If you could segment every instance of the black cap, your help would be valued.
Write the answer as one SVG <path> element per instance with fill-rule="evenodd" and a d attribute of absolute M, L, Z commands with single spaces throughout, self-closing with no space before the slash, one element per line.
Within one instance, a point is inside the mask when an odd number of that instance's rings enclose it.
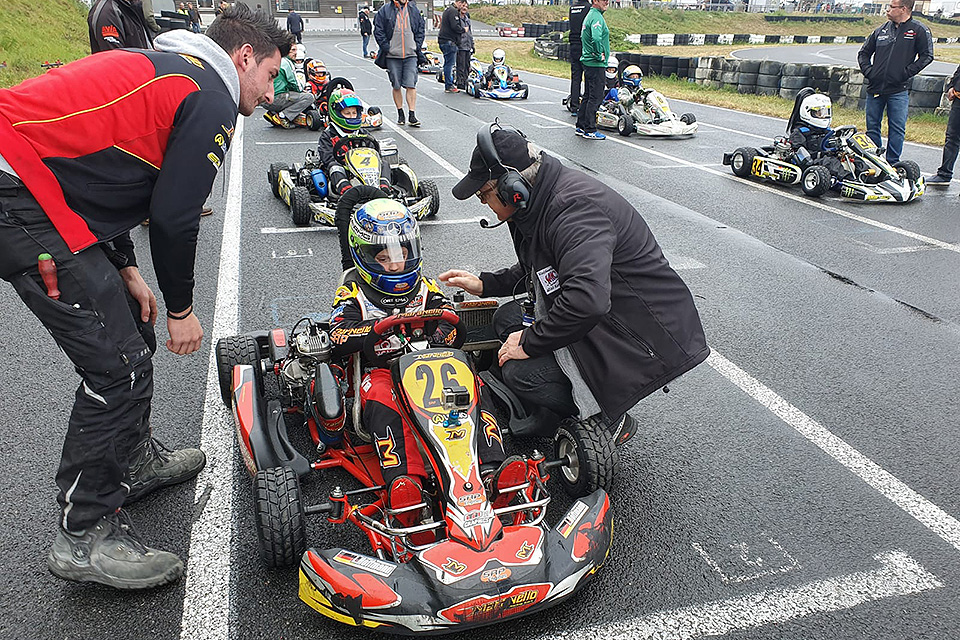
<path fill-rule="evenodd" d="M 527 139 L 515 129 L 495 129 L 492 134 L 493 142 L 502 164 L 521 172 L 535 162 L 530 158 Z M 452 191 L 455 198 L 459 200 L 465 200 L 472 196 L 489 180 L 497 178 L 507 171 L 504 168 L 495 164 L 489 168 L 478 146 L 473 151 L 468 174 L 455 185 Z"/>

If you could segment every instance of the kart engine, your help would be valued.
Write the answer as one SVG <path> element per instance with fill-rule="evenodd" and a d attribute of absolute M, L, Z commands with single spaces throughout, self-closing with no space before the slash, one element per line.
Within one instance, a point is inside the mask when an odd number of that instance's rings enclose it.
<path fill-rule="evenodd" d="M 282 385 L 290 389 L 303 387 L 312 377 L 315 371 L 315 363 L 325 361 L 329 359 L 332 347 L 328 334 L 311 321 L 306 330 L 295 334 L 291 342 L 291 353 L 280 365 L 279 374 Z"/>

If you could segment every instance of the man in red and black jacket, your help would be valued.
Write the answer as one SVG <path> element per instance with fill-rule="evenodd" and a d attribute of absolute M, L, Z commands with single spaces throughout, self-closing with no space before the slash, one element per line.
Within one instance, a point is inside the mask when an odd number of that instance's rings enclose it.
<path fill-rule="evenodd" d="M 239 5 L 225 11 L 204 36 L 180 30 L 158 37 L 155 51 L 124 49 L 99 53 L 0 92 L 0 273 L 53 336 L 81 375 L 57 477 L 62 512 L 59 530 L 47 560 L 51 573 L 69 580 L 98 582 L 118 588 L 150 588 L 179 578 L 184 565 L 175 555 L 147 547 L 134 537 L 119 508 L 157 488 L 193 478 L 205 464 L 200 450 L 166 451 L 148 436 L 153 383 L 152 352 L 130 311 L 135 306 L 142 322 L 153 323 L 157 311 L 141 278 L 126 279 L 111 262 L 103 246 L 149 217 L 153 263 L 166 308 L 169 350 L 183 355 L 200 349 L 203 331 L 193 309 L 194 265 L 200 210 L 232 139 L 238 113 L 250 116 L 258 104 L 271 101 L 281 55 L 288 51 L 292 37 L 266 15 Z M 133 449 L 146 439 L 152 452 L 134 460 Z M 50 255 L 57 278 L 50 278 Z"/>
<path fill-rule="evenodd" d="M 97 0 L 91 7 L 87 20 L 92 53 L 121 48 L 134 48 L 153 49 L 151 32 L 147 25 L 141 0 Z"/>

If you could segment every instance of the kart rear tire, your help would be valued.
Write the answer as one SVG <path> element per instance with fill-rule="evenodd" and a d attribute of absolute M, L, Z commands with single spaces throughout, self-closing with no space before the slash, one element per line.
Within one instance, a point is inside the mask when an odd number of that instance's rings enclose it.
<path fill-rule="evenodd" d="M 259 348 L 255 339 L 246 335 L 239 335 L 222 338 L 216 344 L 216 357 L 220 390 L 223 402 L 229 408 L 232 404 L 232 391 L 233 369 L 235 365 L 244 364 L 253 366 L 255 378 L 262 393 L 263 385 L 261 362 Z"/>
<path fill-rule="evenodd" d="M 301 496 L 300 482 L 296 472 L 287 467 L 274 467 L 258 471 L 254 477 L 255 506 L 258 537 L 263 561 L 270 567 L 288 567 L 298 563 L 306 548 L 305 512 Z"/>
<path fill-rule="evenodd" d="M 564 489 L 571 497 L 577 498 L 584 497 L 601 488 L 609 492 L 613 484 L 619 463 L 619 456 L 612 433 L 597 419 L 582 420 L 567 420 L 559 426 L 554 437 L 554 459 L 568 459 L 567 463 L 558 468 L 557 474 Z"/>
<path fill-rule="evenodd" d="M 290 200 L 292 220 L 296 226 L 302 227 L 309 226 L 314 216 L 310 207 L 311 199 L 310 194 L 307 188 L 303 187 L 294 187 L 290 195 Z"/>
<path fill-rule="evenodd" d="M 756 148 L 738 148 L 731 155 L 731 168 L 734 174 L 739 177 L 746 178 L 750 176 L 752 172 L 752 166 L 754 158 L 760 153 Z"/>
<path fill-rule="evenodd" d="M 912 182 L 917 182 L 922 174 L 919 166 L 915 161 L 905 160 L 896 163 L 893 165 L 901 176 L 906 178 Z"/>
<path fill-rule="evenodd" d="M 522 85 L 522 88 L 523 92 L 520 98 L 525 100 L 528 99 L 529 93 L 529 87 L 526 85 Z"/>
<path fill-rule="evenodd" d="M 813 165 L 806 168 L 801 175 L 801 188 L 806 195 L 813 197 L 820 197 L 828 191 L 832 182 L 832 177 L 830 172 L 826 167 L 818 165 Z"/>
<path fill-rule="evenodd" d="M 270 184 L 272 192 L 275 198 L 280 198 L 279 183 L 279 174 L 281 170 L 288 170 L 290 169 L 289 165 L 281 163 L 272 163 L 267 173 L 268 181 Z"/>
<path fill-rule="evenodd" d="M 311 131 L 319 131 L 323 126 L 323 122 L 318 112 L 311 108 L 304 113 L 306 127 Z"/>
<path fill-rule="evenodd" d="M 688 112 L 681 115 L 679 120 L 685 124 L 694 124 L 697 120 L 694 114 Z"/>
<path fill-rule="evenodd" d="M 422 180 L 419 184 L 420 198 L 431 196 L 431 202 L 429 210 L 426 217 L 431 218 L 435 218 L 439 210 L 440 202 L 440 195 L 438 187 L 434 181 L 426 179 L 428 180 Z"/>
<path fill-rule="evenodd" d="M 621 136 L 628 137 L 636 130 L 632 116 L 626 115 L 622 115 L 618 117 L 617 130 Z"/>

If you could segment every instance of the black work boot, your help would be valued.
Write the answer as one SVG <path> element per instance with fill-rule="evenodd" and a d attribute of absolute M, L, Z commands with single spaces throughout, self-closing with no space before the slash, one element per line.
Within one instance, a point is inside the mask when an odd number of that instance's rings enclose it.
<path fill-rule="evenodd" d="M 80 534 L 69 533 L 61 528 L 47 557 L 48 570 L 54 575 L 62 579 L 80 582 L 95 582 L 119 589 L 143 589 L 161 586 L 177 580 L 183 574 L 183 562 L 174 554 L 147 547 L 140 539 L 130 523 L 125 513 L 119 512 L 102 517 L 96 524 Z"/>
<path fill-rule="evenodd" d="M 130 489 L 124 504 L 134 503 L 156 489 L 184 482 L 195 477 L 205 466 L 205 455 L 201 450 L 191 448 L 176 450 L 171 450 L 152 437 L 148 437 L 138 444 L 131 455 L 129 474 Z"/>

